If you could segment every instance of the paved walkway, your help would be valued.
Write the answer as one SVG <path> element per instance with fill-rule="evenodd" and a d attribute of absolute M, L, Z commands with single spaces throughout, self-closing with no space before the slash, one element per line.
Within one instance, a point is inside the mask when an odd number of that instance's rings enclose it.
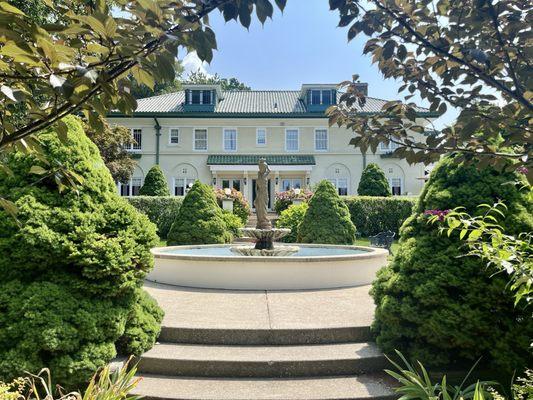
<path fill-rule="evenodd" d="M 208 328 L 231 329 L 302 329 L 352 327 L 356 326 L 365 327 L 371 325 L 374 309 L 374 304 L 369 294 L 370 286 L 362 286 L 353 288 L 295 291 L 243 291 L 198 289 L 178 287 L 147 282 L 144 287 L 158 302 L 165 311 L 164 326 L 188 327 L 198 329 Z"/>

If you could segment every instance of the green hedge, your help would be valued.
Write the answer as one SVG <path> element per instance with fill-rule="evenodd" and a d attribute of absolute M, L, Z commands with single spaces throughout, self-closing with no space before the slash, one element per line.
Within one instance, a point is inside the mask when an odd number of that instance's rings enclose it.
<path fill-rule="evenodd" d="M 180 208 L 183 201 L 183 197 L 169 196 L 136 196 L 134 197 L 128 197 L 127 200 L 139 211 L 145 214 L 157 227 L 159 238 L 166 239 L 171 226 Z"/>
<path fill-rule="evenodd" d="M 401 197 L 397 196 L 389 197 L 361 196 L 353 196 L 344 199 L 350 211 L 351 219 L 355 226 L 357 227 L 358 235 L 366 237 L 374 235 L 380 232 L 390 230 L 398 235 L 399 229 L 405 220 L 412 214 L 414 205 L 416 204 L 417 197 Z"/>
<path fill-rule="evenodd" d="M 400 227 L 407 218 L 411 215 L 413 207 L 416 202 L 416 197 L 401 197 L 397 196 L 389 197 L 359 196 L 344 197 L 344 200 L 350 210 L 351 220 L 357 228 L 358 235 L 367 237 L 388 230 L 398 233 Z M 157 225 L 159 235 L 162 239 L 166 239 L 171 225 L 183 201 L 183 197 L 167 196 L 137 196 L 126 198 L 136 209 L 147 215 L 150 220 Z"/>

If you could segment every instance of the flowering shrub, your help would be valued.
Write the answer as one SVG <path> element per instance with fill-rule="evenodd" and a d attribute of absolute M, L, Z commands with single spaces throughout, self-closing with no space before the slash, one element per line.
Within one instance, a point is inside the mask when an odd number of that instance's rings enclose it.
<path fill-rule="evenodd" d="M 292 205 L 294 200 L 299 199 L 307 203 L 314 193 L 308 190 L 302 189 L 297 192 L 293 189 L 287 190 L 289 191 L 276 192 L 275 197 L 275 201 L 274 208 L 277 214 L 281 214 L 281 212 L 287 209 L 291 205 Z"/>
<path fill-rule="evenodd" d="M 218 188 L 215 191 L 217 202 L 222 208 L 222 201 L 229 198 L 234 200 L 233 207 L 233 213 L 239 217 L 242 221 L 243 225 L 246 225 L 248 218 L 251 213 L 251 209 L 249 204 L 241 192 L 233 188 L 232 188 L 230 193 L 226 194 L 225 189 Z"/>

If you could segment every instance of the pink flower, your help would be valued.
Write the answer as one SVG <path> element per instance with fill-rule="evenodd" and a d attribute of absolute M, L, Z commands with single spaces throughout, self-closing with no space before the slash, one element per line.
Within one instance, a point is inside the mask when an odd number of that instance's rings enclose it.
<path fill-rule="evenodd" d="M 443 221 L 444 220 L 446 215 L 450 213 L 451 210 L 448 209 L 446 210 L 432 209 L 434 210 L 426 210 L 424 211 L 424 215 L 426 215 L 437 216 L 439 221 Z"/>
<path fill-rule="evenodd" d="M 526 175 L 528 172 L 528 168 L 524 166 L 521 166 L 516 169 L 516 170 L 518 173 Z"/>

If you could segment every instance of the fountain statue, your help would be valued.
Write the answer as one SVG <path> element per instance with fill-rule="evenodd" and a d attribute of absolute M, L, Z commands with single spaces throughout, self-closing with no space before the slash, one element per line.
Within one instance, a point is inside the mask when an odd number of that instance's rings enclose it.
<path fill-rule="evenodd" d="M 256 240 L 255 247 L 245 246 L 237 246 L 231 247 L 231 251 L 240 255 L 253 256 L 287 256 L 295 253 L 299 250 L 297 246 L 284 246 L 274 247 L 274 241 L 278 240 L 290 233 L 291 229 L 281 229 L 273 228 L 268 216 L 267 210 L 268 206 L 268 176 L 270 172 L 269 166 L 264 158 L 261 158 L 258 163 L 258 176 L 256 182 L 256 197 L 254 201 L 254 205 L 257 217 L 257 223 L 255 228 L 242 228 L 241 231 L 245 237 L 250 237 Z"/>

